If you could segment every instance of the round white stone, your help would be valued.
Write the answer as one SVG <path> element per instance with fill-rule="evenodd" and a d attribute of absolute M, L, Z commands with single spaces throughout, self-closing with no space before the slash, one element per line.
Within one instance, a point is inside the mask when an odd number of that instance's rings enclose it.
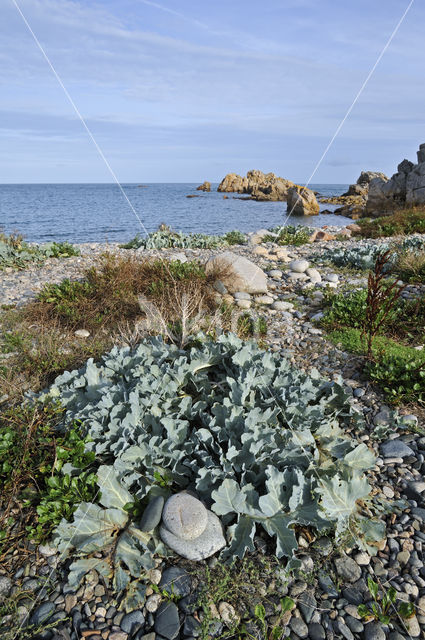
<path fill-rule="evenodd" d="M 259 304 L 268 305 L 274 304 L 273 303 L 274 301 L 272 297 L 270 296 L 264 295 L 262 296 L 256 296 L 255 298 L 255 302 Z"/>
<path fill-rule="evenodd" d="M 163 524 L 169 532 L 178 538 L 185 540 L 190 540 L 199 537 L 204 531 L 207 525 L 208 519 L 207 510 L 203 504 L 199 500 L 187 493 L 183 492 L 171 496 L 166 502 L 162 514 L 162 520 Z"/>
<path fill-rule="evenodd" d="M 272 309 L 274 309 L 280 311 L 286 311 L 290 310 L 294 308 L 294 306 L 292 303 L 280 300 L 276 300 L 272 305 Z"/>
<path fill-rule="evenodd" d="M 251 302 L 250 300 L 242 299 L 237 299 L 236 302 L 236 304 L 239 308 L 244 309 L 250 309 L 251 307 Z"/>
<path fill-rule="evenodd" d="M 223 531 L 221 523 L 218 517 L 210 511 L 206 511 L 207 515 L 207 526 L 201 535 L 194 539 L 183 539 L 174 535 L 167 529 L 164 525 L 160 527 L 160 536 L 163 542 L 179 555 L 189 560 L 197 561 L 205 559 L 209 557 L 227 545 L 223 535 Z"/>
<path fill-rule="evenodd" d="M 90 332 L 87 330 L 83 329 L 79 329 L 74 332 L 75 337 L 86 338 L 90 336 Z"/>
<path fill-rule="evenodd" d="M 290 262 L 289 266 L 292 271 L 299 273 L 304 273 L 309 267 L 309 263 L 308 261 L 303 259 L 298 259 L 300 260 L 294 260 Z"/>

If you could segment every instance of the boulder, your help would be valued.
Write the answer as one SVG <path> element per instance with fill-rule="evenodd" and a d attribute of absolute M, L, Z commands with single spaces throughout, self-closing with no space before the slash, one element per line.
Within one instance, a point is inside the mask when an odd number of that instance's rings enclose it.
<path fill-rule="evenodd" d="M 198 186 L 196 190 L 207 192 L 210 192 L 211 190 L 211 183 L 207 181 L 203 181 L 205 182 L 199 186 Z"/>
<path fill-rule="evenodd" d="M 250 195 L 252 199 L 263 201 L 282 201 L 286 200 L 288 189 L 295 183 L 278 176 L 271 172 L 266 174 L 258 170 L 252 170 L 247 172 L 246 178 L 234 173 L 230 173 L 226 175 L 219 185 L 217 191 L 222 192 L 233 192 Z"/>
<path fill-rule="evenodd" d="M 380 172 L 372 171 L 362 171 L 360 175 L 355 184 L 351 184 L 347 192 L 342 196 L 349 196 L 354 195 L 367 196 L 370 182 L 375 178 L 379 178 L 386 182 L 388 178 L 384 173 Z"/>
<path fill-rule="evenodd" d="M 232 293 L 239 291 L 254 294 L 263 294 L 267 293 L 267 278 L 265 273 L 255 264 L 246 258 L 230 251 L 226 251 L 210 258 L 205 265 L 207 275 L 216 268 L 223 269 L 223 274 L 220 279 L 228 290 Z"/>
<path fill-rule="evenodd" d="M 386 181 L 379 177 L 372 179 L 370 183 L 366 207 L 367 214 L 374 217 L 378 217 L 390 213 L 396 208 L 408 205 L 413 206 L 425 204 L 425 144 L 421 144 L 417 153 L 418 163 L 414 164 L 405 158 L 398 166 L 397 171 L 390 179 Z"/>
<path fill-rule="evenodd" d="M 305 187 L 293 186 L 288 190 L 287 197 L 287 211 L 295 215 L 318 215 L 320 208 L 313 191 Z"/>

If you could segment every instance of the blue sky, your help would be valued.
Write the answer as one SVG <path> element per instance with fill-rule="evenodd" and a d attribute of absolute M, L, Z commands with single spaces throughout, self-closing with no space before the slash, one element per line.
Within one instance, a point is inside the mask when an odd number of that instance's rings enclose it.
<path fill-rule="evenodd" d="M 333 0 L 266 0 L 262 3 L 245 0 L 202 2 L 191 0 L 16 0 L 20 6 L 117 175 L 122 182 L 175 182 L 218 181 L 229 171 L 243 174 L 254 167 L 297 181 L 306 181 L 409 2 L 406 0 L 358 0 L 344 3 Z M 1 0 L 0 35 L 0 182 L 112 182 L 111 177 L 11 1 Z M 362 169 L 381 170 L 391 175 L 404 157 L 414 160 L 419 143 L 425 142 L 425 46 L 424 41 L 425 5 L 416 1 L 312 182 L 353 183 Z"/>

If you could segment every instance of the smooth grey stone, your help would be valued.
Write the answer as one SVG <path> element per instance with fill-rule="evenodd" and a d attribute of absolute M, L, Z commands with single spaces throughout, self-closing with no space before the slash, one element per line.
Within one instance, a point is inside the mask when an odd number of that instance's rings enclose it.
<path fill-rule="evenodd" d="M 401 439 L 396 439 L 387 441 L 380 445 L 380 450 L 382 455 L 386 458 L 399 457 L 403 458 L 414 454 L 413 450 L 405 443 Z"/>
<path fill-rule="evenodd" d="M 361 576 L 361 569 L 353 559 L 348 556 L 344 556 L 334 560 L 336 570 L 339 576 L 344 580 L 351 583 L 357 581 Z"/>
<path fill-rule="evenodd" d="M 55 609 L 55 605 L 51 602 L 45 602 L 38 606 L 31 616 L 30 621 L 30 625 L 38 626 L 49 619 L 53 614 Z"/>
<path fill-rule="evenodd" d="M 318 577 L 319 586 L 322 590 L 332 598 L 336 598 L 339 594 L 332 580 L 328 574 L 320 573 Z"/>
<path fill-rule="evenodd" d="M 303 259 L 298 259 L 300 260 L 294 260 L 289 263 L 289 267 L 291 271 L 298 273 L 304 273 L 309 267 L 309 263 L 308 261 Z"/>
<path fill-rule="evenodd" d="M 120 626 L 123 631 L 129 634 L 136 631 L 135 627 L 138 627 L 144 625 L 145 619 L 143 614 L 139 609 L 138 611 L 134 611 L 127 614 L 123 617 L 120 623 Z"/>
<path fill-rule="evenodd" d="M 345 622 L 349 628 L 353 633 L 360 633 L 362 632 L 364 628 L 364 624 L 359 620 L 355 618 L 350 615 L 346 615 L 345 618 Z"/>
<path fill-rule="evenodd" d="M 299 597 L 297 602 L 298 608 L 299 608 L 304 619 L 307 624 L 311 622 L 312 618 L 317 607 L 317 603 L 315 598 L 312 593 L 307 592 L 303 592 Z"/>
<path fill-rule="evenodd" d="M 308 637 L 312 640 L 325 640 L 326 636 L 325 630 L 324 629 L 322 625 L 318 623 L 310 623 L 308 627 Z"/>
<path fill-rule="evenodd" d="M 227 545 L 223 535 L 223 531 L 221 523 L 218 517 L 214 513 L 207 511 L 207 526 L 203 533 L 197 538 L 189 540 L 182 539 L 174 535 L 164 526 L 160 526 L 160 536 L 163 542 L 179 555 L 189 560 L 196 561 L 206 559 Z"/>
<path fill-rule="evenodd" d="M 177 567 L 170 567 L 163 572 L 159 585 L 160 589 L 165 590 L 169 593 L 181 598 L 188 596 L 191 590 L 192 582 L 190 575 L 184 570 Z"/>
<path fill-rule="evenodd" d="M 301 638 L 307 638 L 308 636 L 308 628 L 304 621 L 300 618 L 292 617 L 289 623 L 291 630 Z"/>
<path fill-rule="evenodd" d="M 412 508 L 411 512 L 415 517 L 420 519 L 423 523 L 425 520 L 425 509 L 416 507 L 414 508 Z"/>
<path fill-rule="evenodd" d="M 198 637 L 201 633 L 201 625 L 193 616 L 188 616 L 185 620 L 183 628 L 183 635 L 186 636 Z"/>
<path fill-rule="evenodd" d="M 205 531 L 208 521 L 208 512 L 202 502 L 186 492 L 181 492 L 170 497 L 165 503 L 162 514 L 163 527 L 174 536 L 183 540 L 192 540 L 199 537 Z"/>
<path fill-rule="evenodd" d="M 371 622 L 365 625 L 364 636 L 365 640 L 386 640 L 386 634 L 382 628 L 382 624 L 378 622 Z"/>
<path fill-rule="evenodd" d="M 148 532 L 153 531 L 159 524 L 161 520 L 162 513 L 164 505 L 164 498 L 161 496 L 157 496 L 151 500 L 144 511 L 140 521 L 139 527 L 141 531 Z"/>
<path fill-rule="evenodd" d="M 242 291 L 238 291 L 234 293 L 234 298 L 237 300 L 245 300 L 249 301 L 253 298 L 252 297 L 249 293 Z"/>
<path fill-rule="evenodd" d="M 362 594 L 361 591 L 353 587 L 348 587 L 350 588 L 343 589 L 342 592 L 343 597 L 351 604 L 358 605 L 363 603 L 364 599 Z"/>
<path fill-rule="evenodd" d="M 346 624 L 338 620 L 333 623 L 334 628 L 347 640 L 354 640 L 354 637 L 351 631 L 347 626 Z"/>
<path fill-rule="evenodd" d="M 12 580 L 9 578 L 5 576 L 0 576 L 0 600 L 8 596 L 10 591 L 12 587 Z"/>
<path fill-rule="evenodd" d="M 156 632 L 168 640 L 173 640 L 179 635 L 180 624 L 177 606 L 172 602 L 163 602 L 156 613 L 154 627 Z"/>
<path fill-rule="evenodd" d="M 185 614 L 189 615 L 195 612 L 198 608 L 197 604 L 199 599 L 199 594 L 194 593 L 184 597 L 178 601 L 178 606 Z"/>

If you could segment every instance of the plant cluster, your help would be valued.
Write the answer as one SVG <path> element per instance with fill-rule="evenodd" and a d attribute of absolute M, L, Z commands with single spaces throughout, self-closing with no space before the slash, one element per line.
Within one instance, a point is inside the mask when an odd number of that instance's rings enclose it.
<path fill-rule="evenodd" d="M 97 489 L 95 482 L 96 477 L 89 469 L 96 455 L 86 449 L 86 439 L 81 437 L 77 423 L 71 424 L 65 433 L 58 432 L 58 426 L 63 418 L 64 411 L 57 403 L 35 404 L 26 403 L 19 406 L 12 406 L 0 413 L 0 554 L 11 556 L 16 548 L 23 549 L 22 539 L 28 537 L 40 540 L 47 538 L 64 517 L 71 517 L 79 502 L 92 499 Z"/>
<path fill-rule="evenodd" d="M 415 233 L 425 233 L 425 209 L 414 208 L 414 209 L 401 210 L 396 212 L 389 216 L 380 217 L 372 220 L 368 219 L 361 219 L 356 222 L 361 228 L 360 234 L 365 237 L 374 238 L 395 236 L 402 235 L 409 235 Z"/>
<path fill-rule="evenodd" d="M 220 337 L 216 342 L 201 339 L 185 351 L 156 337 L 143 341 L 135 350 L 115 348 L 96 365 L 91 359 L 83 369 L 59 376 L 47 395 L 59 399 L 66 409 L 66 421 L 80 420 L 89 439 L 87 449 L 94 452 L 99 465 L 97 480 L 101 495 L 99 502 L 83 502 L 74 513 L 73 522 L 61 522 L 54 537 L 61 551 L 83 556 L 72 563 L 70 580 L 75 585 L 86 571 L 95 567 L 107 581 L 112 575 L 115 590 L 126 591 L 126 609 L 144 596 L 141 573 L 153 566 L 152 554 L 167 552 L 154 533 L 152 537 L 141 531 L 132 515 L 152 497 L 192 487 L 222 520 L 230 543 L 222 556 L 233 559 L 253 550 L 257 527 L 262 527 L 278 557 L 286 556 L 293 564 L 297 545 L 294 527 L 298 525 L 333 533 L 338 541 L 349 532 L 354 542 L 373 552 L 372 541 L 383 538 L 385 527 L 382 521 L 362 514 L 359 500 L 368 500 L 370 487 L 363 473 L 374 464 L 374 456 L 364 444 L 359 445 L 344 435 L 344 429 L 361 421 L 339 383 L 323 381 L 317 372 L 303 373 L 279 356 L 261 351 L 252 343 L 245 343 L 232 334 Z M 102 559 L 91 555 L 102 550 Z M 84 517 L 84 530 L 78 529 Z"/>
<path fill-rule="evenodd" d="M 397 592 L 395 588 L 391 586 L 386 591 L 376 582 L 369 576 L 368 579 L 368 589 L 372 599 L 369 604 L 360 604 L 358 607 L 358 614 L 366 621 L 374 620 L 378 621 L 384 625 L 388 625 L 394 622 L 398 623 L 399 618 L 408 619 L 412 617 L 415 613 L 415 609 L 413 603 L 404 601 L 396 606 Z"/>
<path fill-rule="evenodd" d="M 268 229 L 271 233 L 263 238 L 263 242 L 273 242 L 282 245 L 287 245 L 300 246 L 308 243 L 312 232 L 309 228 L 303 225 L 289 225 L 285 226 L 280 226 Z"/>
<path fill-rule="evenodd" d="M 144 236 L 138 234 L 131 240 L 125 244 L 121 245 L 122 248 L 129 249 L 140 249 L 138 248 L 151 249 L 186 248 L 193 249 L 211 249 L 225 246 L 241 244 L 246 244 L 247 240 L 247 235 L 237 230 L 230 231 L 221 236 L 217 235 L 210 235 L 199 233 L 194 233 L 186 234 L 174 231 L 165 225 L 161 225 L 159 229 Z"/>
<path fill-rule="evenodd" d="M 41 245 L 31 245 L 23 241 L 22 236 L 16 234 L 6 235 L 0 232 L 0 270 L 10 267 L 17 269 L 23 269 L 29 264 L 34 262 L 39 263 L 50 257 L 63 258 L 79 255 L 79 251 L 71 244 L 67 242 L 52 242 Z"/>

